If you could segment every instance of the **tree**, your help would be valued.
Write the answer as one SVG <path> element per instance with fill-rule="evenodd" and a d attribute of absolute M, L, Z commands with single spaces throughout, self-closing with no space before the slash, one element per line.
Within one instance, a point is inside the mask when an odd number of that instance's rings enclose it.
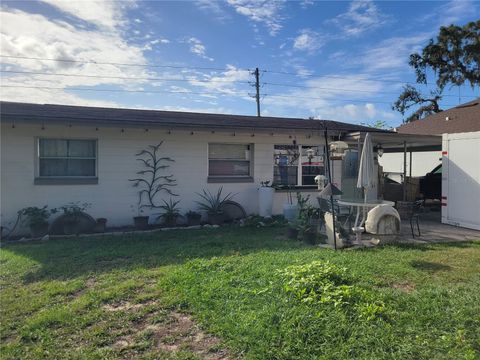
<path fill-rule="evenodd" d="M 375 128 L 379 129 L 383 129 L 387 130 L 392 128 L 385 122 L 387 121 L 379 120 L 374 120 L 376 121 L 368 122 L 360 122 L 360 125 Z"/>
<path fill-rule="evenodd" d="M 404 115 L 406 111 L 415 105 L 420 105 L 419 109 L 405 119 L 406 122 L 420 119 L 427 115 L 442 111 L 438 103 L 442 98 L 442 92 L 447 85 L 461 86 L 468 82 L 471 87 L 480 86 L 480 20 L 461 26 L 452 25 L 445 27 L 441 27 L 436 39 L 431 39 L 428 45 L 419 53 L 411 54 L 409 64 L 415 71 L 416 82 L 420 84 L 427 84 L 427 72 L 432 71 L 435 76 L 437 89 L 428 96 L 421 94 L 414 86 L 405 86 L 397 101 L 393 104 L 392 109 L 397 110 Z"/>
<path fill-rule="evenodd" d="M 420 105 L 417 110 L 408 116 L 404 121 L 407 122 L 418 120 L 434 113 L 442 112 L 438 102 L 442 99 L 441 93 L 435 91 L 431 92 L 429 97 L 423 95 L 414 87 L 410 85 L 405 85 L 403 91 L 392 107 L 395 110 L 399 111 L 404 116 L 407 111 L 412 107 Z"/>

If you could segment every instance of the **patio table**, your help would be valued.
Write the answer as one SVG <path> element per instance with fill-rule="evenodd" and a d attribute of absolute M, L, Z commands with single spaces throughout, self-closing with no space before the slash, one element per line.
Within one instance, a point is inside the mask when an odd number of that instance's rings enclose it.
<path fill-rule="evenodd" d="M 342 198 L 337 201 L 338 205 L 348 206 L 357 208 L 356 213 L 355 225 L 352 229 L 356 235 L 357 243 L 361 244 L 361 234 L 364 230 L 363 225 L 366 219 L 366 209 L 373 208 L 378 205 L 383 204 L 394 206 L 395 204 L 394 202 L 385 200 L 370 200 L 347 198 Z M 363 214 L 360 221 L 360 212 Z"/>

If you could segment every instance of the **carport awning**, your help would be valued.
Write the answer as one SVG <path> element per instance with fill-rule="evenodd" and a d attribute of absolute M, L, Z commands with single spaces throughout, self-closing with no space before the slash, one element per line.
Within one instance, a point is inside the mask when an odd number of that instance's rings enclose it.
<path fill-rule="evenodd" d="M 407 152 L 437 151 L 441 151 L 442 147 L 442 135 L 424 135 L 410 134 L 388 133 L 370 133 L 372 141 L 374 147 L 381 145 L 385 153 L 397 153 L 395 152 L 404 153 L 406 144 Z M 347 143 L 354 144 L 363 143 L 366 134 L 362 132 L 354 132 L 346 135 L 341 139 Z"/>

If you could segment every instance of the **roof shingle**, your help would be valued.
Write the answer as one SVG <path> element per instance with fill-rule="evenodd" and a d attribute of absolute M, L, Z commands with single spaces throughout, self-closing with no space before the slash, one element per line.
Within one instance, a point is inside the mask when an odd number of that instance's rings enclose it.
<path fill-rule="evenodd" d="M 426 118 L 405 124 L 396 129 L 399 133 L 412 134 L 434 135 L 446 133 L 456 133 L 480 131 L 480 98 L 450 109 L 426 117 Z"/>
<path fill-rule="evenodd" d="M 244 130 L 249 131 L 253 130 L 280 131 L 298 130 L 317 131 L 326 129 L 339 132 L 367 131 L 389 132 L 389 131 L 329 120 L 317 120 L 296 118 L 264 117 L 222 114 L 147 110 L 116 108 L 108 108 L 60 105 L 5 102 L 0 102 L 1 121 L 16 121 L 52 123 L 105 124 L 116 125 L 125 127 L 134 126 L 153 126 L 177 128 L 198 128 L 238 130 Z"/>

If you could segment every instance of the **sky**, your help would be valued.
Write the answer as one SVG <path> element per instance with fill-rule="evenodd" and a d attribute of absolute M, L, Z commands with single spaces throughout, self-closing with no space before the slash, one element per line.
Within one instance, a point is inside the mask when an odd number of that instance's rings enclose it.
<path fill-rule="evenodd" d="M 1 99 L 7 101 L 221 113 L 256 115 L 255 91 L 253 70 L 259 67 L 262 116 L 273 116 L 328 119 L 358 124 L 384 121 L 392 128 L 402 123 L 402 115 L 390 109 L 405 83 L 415 82 L 414 74 L 408 63 L 410 53 L 421 50 L 438 32 L 440 26 L 452 24 L 462 25 L 480 18 L 480 1 L 320 1 L 200 0 L 195 2 L 183 1 L 125 1 L 109 2 L 43 0 L 39 1 L 2 1 L 0 18 L 1 44 Z M 448 108 L 472 100 L 480 95 L 479 89 L 464 86 L 447 88 L 441 106 Z M 434 88 L 434 77 L 430 73 L 428 85 L 420 85 L 419 89 L 427 93 Z"/>

